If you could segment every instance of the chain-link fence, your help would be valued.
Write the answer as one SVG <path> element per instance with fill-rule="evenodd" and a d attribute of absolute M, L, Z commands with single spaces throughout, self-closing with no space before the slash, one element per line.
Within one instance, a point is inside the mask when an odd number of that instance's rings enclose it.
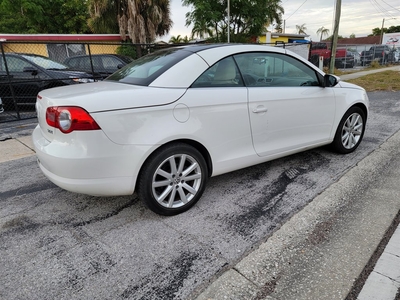
<path fill-rule="evenodd" d="M 365 67 L 370 65 L 374 61 L 382 65 L 389 64 L 395 64 L 399 63 L 399 49 L 394 46 L 375 44 L 362 45 L 356 44 L 338 44 L 337 49 L 341 50 L 346 49 L 354 58 L 354 67 L 358 66 Z"/>
<path fill-rule="evenodd" d="M 138 57 L 159 49 L 179 45 L 159 44 L 150 44 L 142 45 L 123 43 L 94 43 L 16 42 L 0 41 L 0 98 L 3 104 L 4 112 L 2 113 L 0 104 L 0 123 L 9 121 L 32 118 L 36 117 L 35 107 L 36 97 L 39 91 L 53 87 L 84 83 L 101 80 Z M 379 54 L 383 55 L 382 63 L 398 63 L 398 51 L 382 52 L 377 45 L 338 45 L 338 49 L 346 49 L 347 53 L 342 64 L 346 67 L 364 66 L 370 64 Z M 313 57 L 310 44 L 289 44 L 279 43 L 274 45 L 287 48 L 312 61 Z M 317 59 L 314 63 L 318 65 Z"/>
<path fill-rule="evenodd" d="M 138 57 L 165 46 L 156 44 L 140 45 L 121 43 L 54 43 L 4 42 L 0 42 L 0 98 L 5 112 L 0 113 L 0 122 L 5 122 L 36 117 L 35 107 L 36 97 L 39 91 L 53 87 L 84 83 L 101 80 Z M 2 111 L 0 104 L 0 112 Z"/>
<path fill-rule="evenodd" d="M 36 117 L 35 107 L 36 97 L 39 91 L 53 87 L 77 84 L 101 80 L 138 57 L 162 48 L 177 46 L 168 44 L 149 44 L 109 43 L 87 43 L 36 42 L 20 42 L 0 41 L 0 97 L 5 111 L 1 113 L 1 104 L 0 108 L 0 123 L 10 121 L 32 118 Z M 299 49 L 305 46 L 299 44 L 289 48 L 305 57 L 308 55 L 308 49 L 305 54 Z M 285 43 L 278 46 L 286 47 Z"/>

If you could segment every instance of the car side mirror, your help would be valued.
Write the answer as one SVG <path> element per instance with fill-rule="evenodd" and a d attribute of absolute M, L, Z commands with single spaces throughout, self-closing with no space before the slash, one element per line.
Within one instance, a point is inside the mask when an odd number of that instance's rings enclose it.
<path fill-rule="evenodd" d="M 30 75 L 36 76 L 38 74 L 38 70 L 32 67 L 24 67 L 23 70 L 23 72 L 30 73 L 32 74 Z"/>
<path fill-rule="evenodd" d="M 118 64 L 117 67 L 119 69 L 120 69 L 125 65 L 121 64 Z"/>
<path fill-rule="evenodd" d="M 325 74 L 324 77 L 324 87 L 332 87 L 336 85 L 340 80 L 337 76 L 329 74 Z"/>

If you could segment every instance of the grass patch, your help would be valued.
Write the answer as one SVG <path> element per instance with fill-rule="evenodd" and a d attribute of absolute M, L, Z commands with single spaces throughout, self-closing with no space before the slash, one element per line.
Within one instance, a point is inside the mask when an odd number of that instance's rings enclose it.
<path fill-rule="evenodd" d="M 378 73 L 371 74 L 354 79 L 350 80 L 345 80 L 348 82 L 353 83 L 362 87 L 368 92 L 375 91 L 400 91 L 400 71 L 387 70 L 387 71 L 378 72 Z"/>

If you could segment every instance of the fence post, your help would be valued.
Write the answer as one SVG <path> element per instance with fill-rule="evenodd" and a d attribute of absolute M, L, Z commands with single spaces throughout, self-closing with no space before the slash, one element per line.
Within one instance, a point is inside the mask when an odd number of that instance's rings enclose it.
<path fill-rule="evenodd" d="M 10 75 L 4 50 L 3 43 L 4 42 L 0 41 L 0 46 L 1 50 L 2 58 L 4 62 L 5 69 L 11 94 L 18 120 L 22 120 L 21 119 L 18 106 L 16 100 L 16 98 L 13 86 L 11 81 L 11 77 Z"/>
<path fill-rule="evenodd" d="M 92 57 L 90 46 L 90 44 L 87 44 L 87 46 L 89 57 L 91 69 L 93 78 L 95 78 L 95 76 Z"/>
<path fill-rule="evenodd" d="M 323 66 L 324 58 L 323 56 L 319 56 L 319 69 L 322 70 L 323 70 Z"/>

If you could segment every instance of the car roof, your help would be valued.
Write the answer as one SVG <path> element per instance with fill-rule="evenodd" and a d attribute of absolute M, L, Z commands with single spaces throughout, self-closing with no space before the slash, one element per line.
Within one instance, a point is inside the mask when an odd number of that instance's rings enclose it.
<path fill-rule="evenodd" d="M 231 44 L 224 43 L 226 44 L 192 44 L 186 45 L 176 46 L 177 49 L 180 49 L 188 51 L 195 53 L 206 50 L 214 48 L 223 47 L 225 47 L 241 45 L 242 44 L 235 44 L 229 43 Z M 167 49 L 171 49 L 169 48 L 164 48 Z M 173 47 L 172 47 L 170 48 L 175 48 Z"/>
<path fill-rule="evenodd" d="M 38 57 L 42 57 L 48 59 L 50 58 L 45 56 L 32 53 L 26 53 L 10 52 L 6 52 L 5 55 L 20 56 L 27 56 Z"/>
<path fill-rule="evenodd" d="M 67 58 L 73 58 L 86 57 L 90 56 L 94 57 L 101 56 L 112 56 L 121 57 L 125 57 L 127 56 L 116 54 L 109 53 L 106 53 L 102 54 L 94 54 L 88 55 L 90 54 L 82 55 L 75 55 Z"/>

